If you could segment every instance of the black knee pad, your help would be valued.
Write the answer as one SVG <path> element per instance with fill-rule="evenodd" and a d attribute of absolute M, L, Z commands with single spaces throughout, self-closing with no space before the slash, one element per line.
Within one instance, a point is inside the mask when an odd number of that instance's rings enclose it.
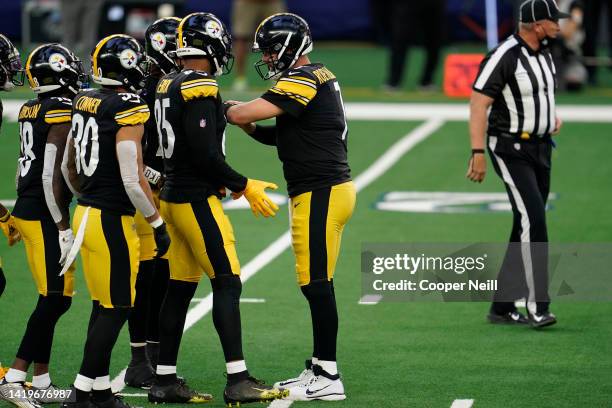
<path fill-rule="evenodd" d="M 312 281 L 307 285 L 301 287 L 302 292 L 307 299 L 310 300 L 314 298 L 329 297 L 334 295 L 333 283 L 331 281 L 323 280 L 319 280 L 317 281 Z"/>
<path fill-rule="evenodd" d="M 242 283 L 239 276 L 233 275 L 219 275 L 210 281 L 214 292 L 226 291 L 239 298 L 242 292 Z"/>

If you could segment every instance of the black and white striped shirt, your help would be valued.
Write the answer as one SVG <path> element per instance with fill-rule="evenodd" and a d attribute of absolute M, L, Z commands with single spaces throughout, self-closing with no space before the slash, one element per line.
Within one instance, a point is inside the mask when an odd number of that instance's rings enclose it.
<path fill-rule="evenodd" d="M 535 51 L 516 33 L 500 44 L 487 55 L 481 64 L 479 73 L 474 84 L 473 89 L 494 99 L 489 118 L 489 126 L 488 133 L 493 136 L 502 133 L 520 134 L 525 133 L 537 135 L 549 134 L 554 130 L 556 114 L 555 108 L 556 70 L 549 50 L 545 48 Z"/>

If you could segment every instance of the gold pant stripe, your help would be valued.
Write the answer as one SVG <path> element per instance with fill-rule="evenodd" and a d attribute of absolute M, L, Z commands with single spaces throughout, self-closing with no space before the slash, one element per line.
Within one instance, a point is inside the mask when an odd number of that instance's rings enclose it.
<path fill-rule="evenodd" d="M 356 192 L 353 182 L 347 182 L 330 188 L 304 193 L 291 199 L 291 223 L 292 245 L 296 260 L 296 270 L 298 283 L 303 286 L 317 280 L 332 280 L 340 251 L 342 234 L 345 226 L 352 215 L 356 200 Z"/>
<path fill-rule="evenodd" d="M 28 264 L 39 293 L 44 296 L 53 293 L 60 293 L 66 296 L 72 296 L 74 288 L 74 275 L 75 265 L 71 266 L 64 276 L 58 276 L 61 269 L 59 265 L 60 253 L 58 238 L 58 231 L 52 219 L 34 220 L 25 220 L 15 217 L 15 224 L 21 235 L 25 245 Z"/>
<path fill-rule="evenodd" d="M 211 196 L 205 201 L 190 203 L 172 203 L 161 200 L 161 214 L 167 224 L 171 240 L 171 244 L 169 252 L 169 262 L 171 279 L 189 282 L 199 282 L 204 272 L 211 279 L 220 274 L 240 275 L 240 267 L 235 247 L 235 239 L 232 226 L 224 212 L 220 201 L 217 197 Z"/>
<path fill-rule="evenodd" d="M 134 218 L 130 216 L 121 216 L 106 213 L 92 207 L 89 212 L 81 253 L 85 278 L 92 300 L 98 300 L 104 308 L 123 307 L 132 307 L 135 295 L 135 285 L 139 262 L 139 240 L 135 229 Z M 78 230 L 86 208 L 79 205 L 75 212 L 73 223 L 74 230 Z"/>

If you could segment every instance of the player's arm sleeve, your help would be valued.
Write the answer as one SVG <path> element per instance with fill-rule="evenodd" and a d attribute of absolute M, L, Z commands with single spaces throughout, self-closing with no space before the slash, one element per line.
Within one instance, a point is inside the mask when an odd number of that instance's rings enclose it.
<path fill-rule="evenodd" d="M 128 196 L 134 207 L 140 211 L 146 219 L 156 214 L 156 209 L 142 187 L 140 180 L 138 149 L 137 142 L 133 140 L 121 140 L 116 144 L 117 156 L 123 185 Z"/>
<path fill-rule="evenodd" d="M 46 203 L 52 217 L 54 221 L 61 230 L 65 230 L 69 228 L 69 211 L 68 209 L 70 198 L 67 194 L 66 184 L 63 179 L 61 169 L 67 137 L 70 131 L 70 123 L 54 125 L 50 128 L 45 149 L 42 178 L 43 190 Z"/>
<path fill-rule="evenodd" d="M 78 175 L 76 171 L 74 139 L 69 135 L 64 151 L 61 166 L 61 171 L 65 182 L 68 187 L 74 196 L 78 198 L 80 197 L 80 187 L 78 179 Z"/>
<path fill-rule="evenodd" d="M 218 143 L 216 139 L 216 122 L 217 108 L 212 100 L 208 99 L 196 99 L 186 104 L 184 114 L 184 126 L 192 162 L 198 170 L 199 174 L 206 174 L 211 176 L 224 186 L 235 192 L 243 191 L 246 188 L 247 178 L 238 173 L 226 162 L 222 152 L 219 150 Z"/>
<path fill-rule="evenodd" d="M 473 86 L 473 90 L 495 99 L 500 95 L 503 89 L 507 84 L 511 74 L 516 69 L 516 58 L 512 58 L 513 53 L 509 50 L 505 50 L 501 47 L 487 55 L 480 65 L 479 72 Z"/>
<path fill-rule="evenodd" d="M 316 79 L 308 73 L 299 71 L 294 75 L 290 75 L 280 78 L 276 84 L 260 97 L 277 106 L 289 114 L 295 117 L 300 116 L 303 111 L 308 105 L 312 99 L 316 96 L 318 88 Z"/>
<path fill-rule="evenodd" d="M 249 134 L 252 138 L 261 143 L 271 146 L 277 146 L 276 139 L 276 126 L 264 126 L 256 124 L 253 132 Z"/>

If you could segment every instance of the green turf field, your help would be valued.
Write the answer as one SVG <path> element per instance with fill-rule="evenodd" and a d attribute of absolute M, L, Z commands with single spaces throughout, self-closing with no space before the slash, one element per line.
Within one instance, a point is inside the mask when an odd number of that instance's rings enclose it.
<path fill-rule="evenodd" d="M 487 303 L 401 303 L 357 304 L 361 296 L 360 256 L 361 242 L 504 242 L 510 233 L 511 213 L 427 214 L 376 211 L 375 202 L 387 191 L 503 192 L 503 187 L 491 168 L 484 185 L 475 185 L 464 179 L 469 148 L 466 122 L 447 122 L 359 192 L 356 211 L 345 231 L 335 282 L 340 314 L 339 365 L 344 378 L 348 400 L 326 405 L 342 407 L 450 407 L 456 399 L 474 399 L 473 407 L 611 407 L 612 386 L 609 380 L 612 369 L 612 306 L 607 303 L 561 303 L 552 305 L 560 324 L 538 332 L 528 328 L 489 326 L 485 321 Z M 566 123 L 554 154 L 552 191 L 558 195 L 548 219 L 550 239 L 555 242 L 612 242 L 612 218 L 610 214 L 612 167 L 607 159 L 612 148 L 612 123 L 587 123 Z M 296 285 L 292 253 L 286 249 L 244 283 L 243 298 L 265 299 L 265 303 L 242 303 L 244 348 L 249 369 L 254 375 L 272 382 L 298 374 L 311 350 L 310 321 L 306 303 Z M 0 253 L 9 284 L 0 302 L 0 360 L 5 366 L 11 363 L 37 295 L 28 269 L 22 243 L 11 249 L 0 239 Z M 222 407 L 224 361 L 210 314 L 205 314 L 184 336 L 177 369 L 195 389 L 212 393 L 216 398 L 211 407 Z M 56 385 L 69 386 L 79 368 L 90 308 L 87 291 L 79 268 L 73 306 L 56 328 L 51 375 Z M 395 143 L 423 124 L 416 121 L 354 120 L 350 122 L 349 158 L 355 177 L 363 173 Z M 250 261 L 285 233 L 289 224 L 286 204 L 274 220 L 255 219 L 248 210 L 228 210 L 237 238 L 237 251 L 244 269 L 252 268 Z M 284 189 L 281 168 L 272 149 L 255 143 L 236 129 L 229 128 L 227 143 L 228 161 L 248 176 L 277 182 Z M 15 199 L 14 176 L 18 148 L 17 125 L 6 121 L 2 130 L 0 156 L 0 199 Z M 129 340 L 125 328 L 113 353 L 111 376 L 117 375 L 129 361 Z M 195 297 L 202 300 L 210 291 L 210 284 L 203 280 Z M 129 403 L 147 407 L 145 397 L 128 396 Z M 346 92 L 359 95 L 359 84 L 351 82 Z M 125 388 L 122 392 L 133 395 L 144 391 Z"/>

